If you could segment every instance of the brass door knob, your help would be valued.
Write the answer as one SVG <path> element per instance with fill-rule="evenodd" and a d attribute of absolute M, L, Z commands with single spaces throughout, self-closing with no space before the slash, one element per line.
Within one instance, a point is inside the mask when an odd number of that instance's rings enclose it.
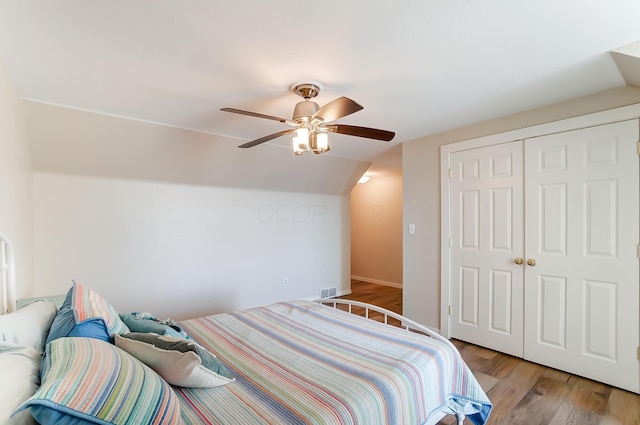
<path fill-rule="evenodd" d="M 527 260 L 527 264 L 530 266 L 535 266 L 536 264 L 536 260 L 532 258 L 530 258 Z"/>
<path fill-rule="evenodd" d="M 514 263 L 517 265 L 522 265 L 524 263 L 524 259 L 520 257 L 518 257 L 514 259 Z"/>

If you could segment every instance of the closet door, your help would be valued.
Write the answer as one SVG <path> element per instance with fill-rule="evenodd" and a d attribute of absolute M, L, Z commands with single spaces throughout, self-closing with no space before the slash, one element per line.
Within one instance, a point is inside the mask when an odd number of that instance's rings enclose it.
<path fill-rule="evenodd" d="M 513 262 L 523 254 L 523 192 L 522 141 L 451 153 L 450 202 L 451 206 L 450 233 L 450 268 L 451 336 L 513 355 L 523 357 L 523 266 Z"/>
<path fill-rule="evenodd" d="M 639 224 L 638 121 L 634 120 L 525 140 L 526 259 L 530 265 L 525 265 L 525 324 L 524 355 L 526 359 L 607 383 L 636 392 L 640 391 L 640 373 L 638 356 L 639 336 L 639 273 L 638 258 Z"/>

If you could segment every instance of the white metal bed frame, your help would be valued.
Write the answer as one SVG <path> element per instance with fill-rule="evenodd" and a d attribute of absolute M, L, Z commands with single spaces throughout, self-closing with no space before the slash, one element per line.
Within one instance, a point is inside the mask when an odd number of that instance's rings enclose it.
<path fill-rule="evenodd" d="M 15 281 L 15 265 L 13 247 L 8 238 L 7 238 L 0 232 L 0 296 L 1 300 L 0 309 L 0 314 L 5 314 L 16 310 Z"/>
<path fill-rule="evenodd" d="M 359 307 L 364 309 L 364 317 L 373 320 L 377 320 L 370 317 L 370 312 L 382 314 L 384 324 L 392 325 L 388 323 L 388 319 L 392 318 L 400 322 L 400 327 L 408 331 L 417 331 L 444 343 L 451 347 L 456 351 L 458 351 L 456 347 L 446 338 L 432 330 L 416 322 L 390 310 L 370 304 L 358 301 L 346 299 L 318 299 L 316 302 L 336 308 L 340 305 L 347 305 L 346 311 L 353 314 L 358 314 L 353 312 L 353 307 Z M 448 415 L 445 413 L 439 413 L 422 425 L 435 425 L 443 418 Z M 462 425 L 465 419 L 465 415 L 461 413 L 456 414 L 457 424 Z"/>
<path fill-rule="evenodd" d="M 0 310 L 0 314 L 5 314 L 16 310 L 15 264 L 13 246 L 7 237 L 0 233 L 0 295 L 1 299 Z M 371 311 L 382 314 L 384 323 L 390 325 L 387 318 L 392 318 L 399 321 L 402 328 L 408 331 L 418 331 L 436 339 L 452 347 L 457 351 L 457 348 L 447 339 L 426 327 L 401 315 L 386 309 L 358 301 L 342 299 L 319 299 L 317 302 L 337 308 L 339 304 L 348 306 L 347 311 L 354 314 L 352 308 L 357 307 L 363 308 L 365 312 L 365 317 L 374 320 L 368 315 Z M 437 414 L 423 425 L 436 425 L 447 413 Z M 457 424 L 462 425 L 466 416 L 462 414 L 456 414 Z"/>

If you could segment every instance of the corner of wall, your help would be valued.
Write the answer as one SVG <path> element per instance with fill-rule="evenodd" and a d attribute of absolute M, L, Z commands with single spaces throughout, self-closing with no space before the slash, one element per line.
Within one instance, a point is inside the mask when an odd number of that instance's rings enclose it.
<path fill-rule="evenodd" d="M 0 62 L 0 126 L 0 190 L 0 199 L 3 205 L 9 205 L 0 209 L 0 230 L 13 244 L 16 260 L 16 280 L 17 284 L 16 293 L 18 297 L 27 293 L 32 286 L 33 278 L 33 231 L 32 172 L 31 161 L 24 110 L 22 102 L 9 74 Z"/>

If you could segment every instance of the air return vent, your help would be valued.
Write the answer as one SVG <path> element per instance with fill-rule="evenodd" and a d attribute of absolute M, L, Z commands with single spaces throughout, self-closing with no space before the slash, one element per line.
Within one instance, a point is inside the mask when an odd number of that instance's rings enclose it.
<path fill-rule="evenodd" d="M 320 291 L 320 298 L 331 298 L 336 296 L 336 288 L 334 287 L 330 288 L 322 289 Z"/>

